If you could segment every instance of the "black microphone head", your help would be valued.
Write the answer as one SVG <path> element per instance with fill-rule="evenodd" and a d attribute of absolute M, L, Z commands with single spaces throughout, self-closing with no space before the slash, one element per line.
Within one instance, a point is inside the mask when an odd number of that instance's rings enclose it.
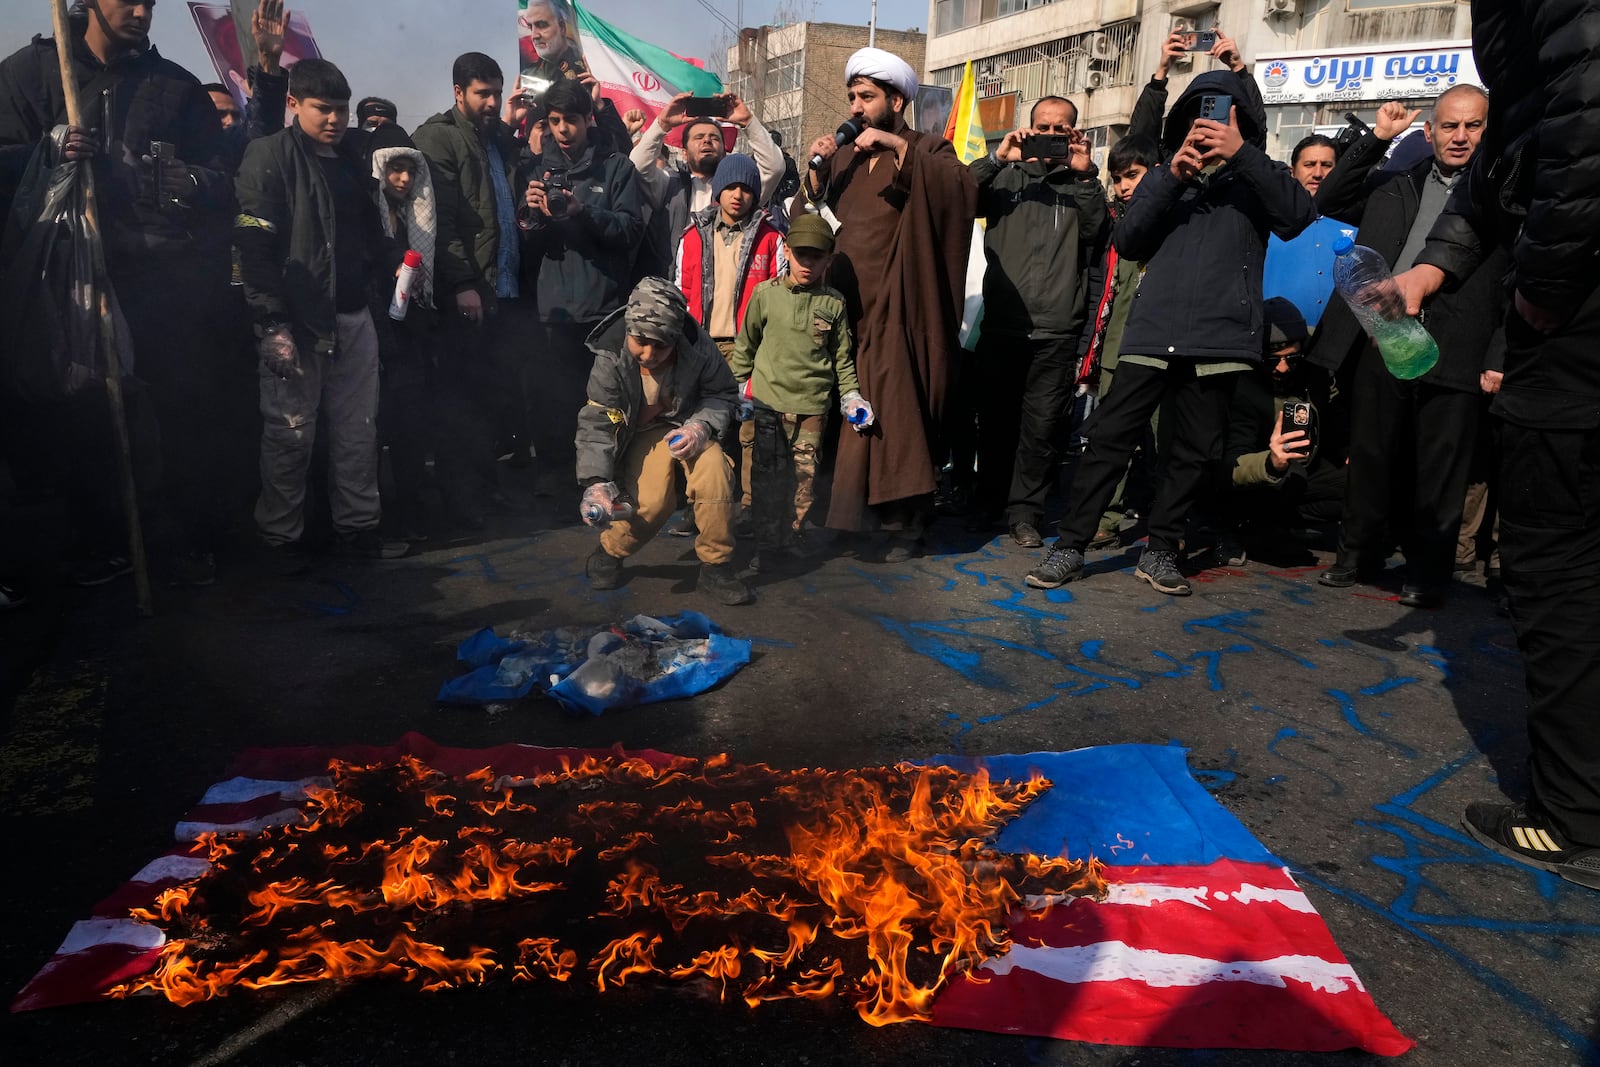
<path fill-rule="evenodd" d="M 852 143 L 863 133 L 863 128 L 852 119 L 844 121 L 837 129 L 835 135 L 836 143 L 841 146 Z"/>

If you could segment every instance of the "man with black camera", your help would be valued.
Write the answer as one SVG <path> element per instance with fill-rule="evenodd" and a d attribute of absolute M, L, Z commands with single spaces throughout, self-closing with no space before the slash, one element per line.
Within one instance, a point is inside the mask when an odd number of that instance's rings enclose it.
<path fill-rule="evenodd" d="M 1312 350 L 1312 361 L 1350 382 L 1352 430 L 1349 476 L 1337 561 L 1318 578 L 1325 585 L 1344 589 L 1381 571 L 1397 537 L 1403 544 L 1408 567 L 1399 602 L 1408 607 L 1438 607 L 1450 582 L 1479 416 L 1482 372 L 1499 366 L 1505 300 L 1500 283 L 1508 261 L 1501 251 L 1430 299 L 1422 320 L 1440 348 L 1437 366 L 1416 380 L 1400 381 L 1388 369 L 1343 300 L 1329 306 Z M 1475 154 L 1488 117 L 1488 96 L 1476 86 L 1458 85 L 1438 97 L 1424 131 L 1434 147 L 1432 156 L 1404 171 L 1379 169 L 1390 142 L 1408 129 L 1418 113 L 1392 101 L 1380 108 L 1374 130 L 1351 147 L 1317 190 L 1318 210 L 1359 225 L 1356 241 L 1381 253 L 1398 273 L 1412 267 L 1457 180 Z M 1412 500 L 1408 514 L 1391 506 L 1397 497 Z M 1394 490 L 1400 478 L 1413 491 L 1403 497 Z"/>
<path fill-rule="evenodd" d="M 1077 110 L 1067 99 L 1050 96 L 1034 104 L 1028 126 L 1007 134 L 992 156 L 977 159 L 968 167 L 978 186 L 978 215 L 988 221 L 985 236 L 984 316 L 971 373 L 978 396 L 978 516 L 988 520 L 1004 509 L 1011 537 L 1020 546 L 1039 547 L 1044 502 L 1055 482 L 1057 427 L 1069 409 L 1090 332 L 1085 328 L 1089 295 L 1103 291 L 1104 255 L 1110 232 L 1105 193 L 1089 155 L 1089 144 L 1075 129 Z"/>
<path fill-rule="evenodd" d="M 538 272 L 538 305 L 546 342 L 537 370 L 540 384 L 539 449 L 554 465 L 572 460 L 577 417 L 593 360 L 586 340 L 599 321 L 625 302 L 629 293 L 635 247 L 644 228 L 638 178 L 629 159 L 613 150 L 611 137 L 594 136 L 595 102 L 590 90 L 575 80 L 561 80 L 548 89 L 544 97 L 545 123 L 541 155 L 534 161 L 519 221 L 526 226 L 530 268 Z"/>
<path fill-rule="evenodd" d="M 216 107 L 196 77 L 160 55 L 149 39 L 154 4 L 129 0 L 92 0 L 69 18 L 71 69 L 89 128 L 68 125 L 55 41 L 38 37 L 0 64 L 0 209 L 9 212 L 11 195 L 36 148 L 56 129 L 59 159 L 84 161 L 93 168 L 107 270 L 133 345 L 132 371 L 140 382 L 127 392 L 139 468 L 146 486 L 159 482 L 159 492 L 147 502 L 153 549 L 169 582 L 209 585 L 215 574 L 212 539 L 224 518 L 215 512 L 223 492 L 215 442 L 220 384 L 212 306 L 226 298 L 228 221 L 232 206 L 226 145 Z M 130 570 L 117 489 L 106 476 L 115 469 L 109 448 L 105 394 L 96 390 L 69 397 L 48 421 L 62 433 L 69 499 L 85 544 L 70 570 L 79 584 L 102 584 Z M 158 474 L 156 450 L 136 448 L 160 437 Z M 24 307 L 7 309 L 7 320 L 29 314 Z"/>
<path fill-rule="evenodd" d="M 745 102 L 732 93 L 702 99 L 685 92 L 674 98 L 645 129 L 629 157 L 640 178 L 640 199 L 654 212 L 665 212 L 666 227 L 653 227 L 655 247 L 641 249 L 640 272 L 671 278 L 675 249 L 695 216 L 713 204 L 712 185 L 718 165 L 728 152 L 723 130 L 728 125 L 744 130 L 747 152 L 756 163 L 761 182 L 756 208 L 771 203 L 785 175 L 785 158 L 773 138 Z M 660 167 L 658 162 L 667 134 L 681 128 L 684 165 Z"/>
<path fill-rule="evenodd" d="M 452 519 L 469 528 L 483 527 L 482 505 L 497 483 L 493 459 L 500 454 L 525 462 L 530 438 L 528 407 L 524 392 L 525 355 L 538 331 L 535 301 L 523 292 L 521 235 L 515 220 L 526 183 L 519 168 L 524 148 L 499 116 L 503 87 L 502 69 L 490 56 L 473 52 L 457 57 L 452 72 L 455 106 L 426 120 L 414 133 L 414 142 L 427 160 L 438 204 L 436 277 L 434 283 L 444 328 L 439 379 L 441 389 L 440 482 Z"/>

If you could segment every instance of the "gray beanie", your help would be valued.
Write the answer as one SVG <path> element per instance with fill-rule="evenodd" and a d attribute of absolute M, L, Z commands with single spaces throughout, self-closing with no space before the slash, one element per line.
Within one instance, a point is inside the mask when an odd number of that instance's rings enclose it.
<path fill-rule="evenodd" d="M 630 296 L 625 313 L 625 327 L 630 335 L 668 343 L 675 341 L 682 333 L 684 316 L 687 310 L 687 301 L 676 285 L 656 277 L 646 277 L 640 281 Z"/>
<path fill-rule="evenodd" d="M 759 197 L 762 185 L 759 171 L 755 162 L 750 156 L 739 153 L 726 155 L 719 163 L 712 181 L 713 200 L 718 200 L 725 189 L 732 185 L 743 185 Z"/>

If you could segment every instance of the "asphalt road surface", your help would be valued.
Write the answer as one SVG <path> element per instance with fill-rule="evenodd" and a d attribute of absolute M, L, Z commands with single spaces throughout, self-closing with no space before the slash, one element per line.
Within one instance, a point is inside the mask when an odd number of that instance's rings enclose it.
<path fill-rule="evenodd" d="M 26 611 L 0 617 L 5 713 L 0 750 L 0 819 L 9 853 L 0 887 L 0 986 L 8 1000 L 49 956 L 72 923 L 168 844 L 174 824 L 245 746 L 385 743 L 415 729 L 446 745 L 633 746 L 790 766 L 854 767 L 949 752 L 1012 753 L 1126 742 L 1183 745 L 1196 776 L 1295 872 L 1379 1006 L 1417 1043 L 1414 1064 L 1600 1063 L 1600 894 L 1532 876 L 1474 845 L 1457 828 L 1466 803 L 1518 790 L 1524 776 L 1523 683 L 1511 630 L 1480 585 L 1458 584 L 1445 611 L 1407 611 L 1392 601 L 1398 587 L 1320 588 L 1310 555 L 1201 574 L 1190 599 L 1164 598 L 1130 576 L 1137 548 L 1092 555 L 1089 579 L 1047 596 L 1020 581 L 1037 554 L 938 524 L 934 555 L 892 567 L 857 557 L 848 543 L 803 576 L 760 585 L 756 606 L 719 609 L 696 594 L 690 543 L 662 537 L 628 567 L 630 580 L 616 593 L 590 593 L 581 572 L 593 535 L 538 515 L 496 518 L 487 536 L 429 543 L 419 555 L 384 565 L 326 563 L 308 577 L 284 580 L 226 560 L 218 586 L 161 594 L 155 619 L 136 620 L 127 582 L 87 593 L 45 587 Z M 185 1009 L 150 998 L 7 1016 L 0 1046 L 6 1064 L 849 1064 L 1353 1064 L 1372 1057 L 1114 1048 L 903 1025 L 871 1029 L 846 1004 L 772 1003 L 754 1012 L 678 991 L 630 987 L 615 993 L 506 984 L 428 996 L 398 985 L 243 994 Z M 537 697 L 500 710 L 438 708 L 433 698 L 461 639 L 482 626 L 593 624 L 692 607 L 755 643 L 754 661 L 722 688 L 690 700 L 582 717 Z"/>

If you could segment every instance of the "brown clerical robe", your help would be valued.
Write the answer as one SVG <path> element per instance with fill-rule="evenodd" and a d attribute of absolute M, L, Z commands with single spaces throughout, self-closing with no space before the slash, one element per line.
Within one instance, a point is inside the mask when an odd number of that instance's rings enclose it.
<path fill-rule="evenodd" d="M 910 142 L 902 167 L 895 169 L 893 153 L 883 152 L 876 167 L 868 170 L 869 153 L 843 146 L 830 160 L 826 201 L 840 222 L 829 283 L 845 295 L 856 345 L 856 367 L 862 395 L 874 406 L 877 424 L 864 434 L 842 425 L 827 526 L 838 529 L 860 529 L 868 507 L 931 494 L 935 490 L 946 399 L 958 365 L 959 331 L 976 200 L 976 184 L 948 141 L 939 136 L 914 132 L 902 122 L 894 132 Z"/>

